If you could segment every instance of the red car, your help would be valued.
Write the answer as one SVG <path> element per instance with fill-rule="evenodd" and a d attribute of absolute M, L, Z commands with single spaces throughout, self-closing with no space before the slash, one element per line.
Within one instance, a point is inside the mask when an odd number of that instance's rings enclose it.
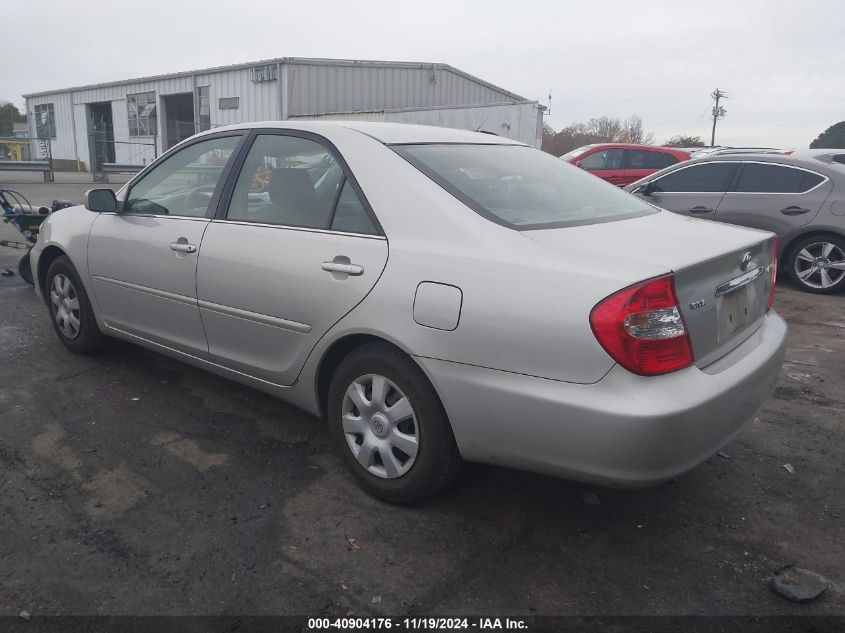
<path fill-rule="evenodd" d="M 620 143 L 609 143 L 588 145 L 572 150 L 560 158 L 592 173 L 618 186 L 624 186 L 664 168 L 690 159 L 689 152 L 669 147 L 665 147 Z"/>

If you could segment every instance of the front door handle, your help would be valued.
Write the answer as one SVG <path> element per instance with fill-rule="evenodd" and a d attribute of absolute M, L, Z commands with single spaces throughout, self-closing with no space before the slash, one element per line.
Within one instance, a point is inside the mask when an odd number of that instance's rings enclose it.
<path fill-rule="evenodd" d="M 176 252 L 187 253 L 194 253 L 198 250 L 196 245 L 191 244 L 184 242 L 178 241 L 169 245 L 170 249 Z"/>
<path fill-rule="evenodd" d="M 338 273 L 354 276 L 358 276 L 363 274 L 364 270 L 362 266 L 350 263 L 344 263 L 332 261 L 327 261 L 322 263 L 322 269 L 329 272 Z"/>
<path fill-rule="evenodd" d="M 697 206 L 688 210 L 690 213 L 695 214 L 711 213 L 714 209 L 709 208 L 702 206 Z"/>
<path fill-rule="evenodd" d="M 780 214 L 781 213 L 788 216 L 795 216 L 805 214 L 810 212 L 810 209 L 798 207 L 799 206 L 790 206 L 780 210 Z"/>

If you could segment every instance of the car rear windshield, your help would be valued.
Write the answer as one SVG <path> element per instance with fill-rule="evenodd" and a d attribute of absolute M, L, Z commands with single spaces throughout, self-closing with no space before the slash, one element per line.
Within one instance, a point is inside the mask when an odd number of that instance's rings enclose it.
<path fill-rule="evenodd" d="M 427 144 L 423 145 L 393 145 L 393 149 L 430 178 L 468 206 L 491 221 L 519 230 L 540 229 L 612 221 L 656 212 L 654 208 L 601 179 L 540 150 L 518 145 Z"/>

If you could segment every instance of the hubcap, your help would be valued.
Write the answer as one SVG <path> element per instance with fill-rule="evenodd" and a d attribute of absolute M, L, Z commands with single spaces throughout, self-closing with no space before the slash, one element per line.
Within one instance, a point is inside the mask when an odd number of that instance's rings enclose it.
<path fill-rule="evenodd" d="M 70 279 L 65 275 L 60 273 L 54 276 L 50 290 L 50 296 L 54 319 L 63 336 L 69 339 L 74 339 L 79 335 L 81 323 L 80 305 L 77 293 Z"/>
<path fill-rule="evenodd" d="M 346 390 L 342 405 L 342 426 L 349 449 L 363 467 L 376 476 L 389 479 L 401 477 L 411 468 L 418 452 L 419 444 L 418 427 L 415 414 L 408 398 L 395 383 L 378 374 L 368 374 L 355 379 Z"/>
<path fill-rule="evenodd" d="M 840 283 L 845 277 L 845 252 L 835 244 L 827 242 L 819 242 L 808 245 L 797 253 L 794 265 L 796 275 L 801 282 L 813 288 L 824 289 L 833 287 Z"/>

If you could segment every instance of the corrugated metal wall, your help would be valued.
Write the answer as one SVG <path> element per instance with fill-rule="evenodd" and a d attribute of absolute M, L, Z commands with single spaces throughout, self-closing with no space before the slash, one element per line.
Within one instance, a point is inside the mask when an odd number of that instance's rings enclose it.
<path fill-rule="evenodd" d="M 369 66 L 291 63 L 287 67 L 288 116 L 382 109 L 489 104 L 508 101 L 512 98 L 481 83 L 441 67 L 431 66 L 410 67 L 404 66 Z"/>

